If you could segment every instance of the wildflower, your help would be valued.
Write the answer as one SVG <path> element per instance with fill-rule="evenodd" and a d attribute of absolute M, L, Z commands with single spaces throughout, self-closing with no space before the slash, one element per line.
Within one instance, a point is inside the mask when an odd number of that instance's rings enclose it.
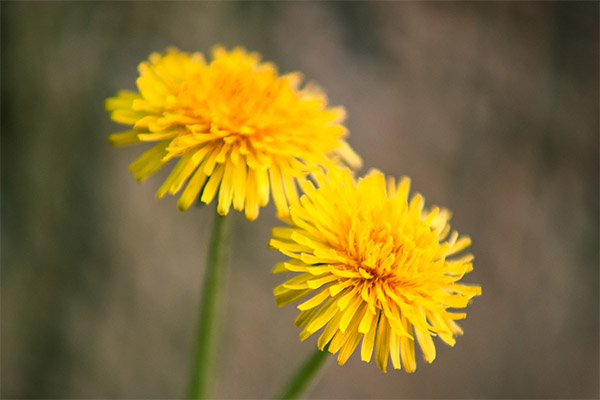
<path fill-rule="evenodd" d="M 139 65 L 138 92 L 122 91 L 105 102 L 113 121 L 133 126 L 130 130 L 110 135 L 109 140 L 114 146 L 143 142 L 157 143 L 132 163 L 130 169 L 137 180 L 143 180 L 161 168 L 171 159 L 178 158 L 178 162 L 157 192 L 158 197 L 183 191 L 178 201 L 178 208 L 186 211 L 199 195 L 202 202 L 209 203 L 218 194 L 217 210 L 222 216 L 229 212 L 231 205 L 237 210 L 244 211 L 250 221 L 258 216 L 259 207 L 267 204 L 271 193 L 280 216 L 286 215 L 290 204 L 298 199 L 296 182 L 317 165 L 327 168 L 341 160 L 352 166 L 358 166 L 361 161 L 344 140 L 347 131 L 341 124 L 345 114 L 342 108 L 328 108 L 326 96 L 316 85 L 309 84 L 300 89 L 301 76 L 298 72 L 279 76 L 274 64 L 261 62 L 258 53 L 248 53 L 240 47 L 228 52 L 223 47 L 215 47 L 212 62 L 206 63 L 201 53 L 190 54 L 171 49 L 165 54 L 155 53 Z"/>
<path fill-rule="evenodd" d="M 449 231 L 449 211 L 435 207 L 424 212 L 424 198 L 418 193 L 408 202 L 410 180 L 404 177 L 398 184 L 391 178 L 386 181 L 382 173 L 376 170 L 356 183 L 347 170 L 316 175 L 317 189 L 308 180 L 302 183 L 305 194 L 290 210 L 290 227 L 273 228 L 270 246 L 292 258 L 275 266 L 274 273 L 289 271 L 301 273 L 273 289 L 277 304 L 282 306 L 314 294 L 297 307 L 301 311 L 294 323 L 301 329 L 300 340 L 305 339 L 325 327 L 318 340 L 318 346 L 322 351 L 329 342 L 329 352 L 338 354 L 338 363 L 344 364 L 362 339 L 361 356 L 363 361 L 370 362 L 374 348 L 378 367 L 385 372 L 389 356 L 395 369 L 400 369 L 402 363 L 407 372 L 416 371 L 415 340 L 419 343 L 426 361 L 433 362 L 436 352 L 432 337 L 436 336 L 453 347 L 456 335 L 463 333 L 455 321 L 467 315 L 447 310 L 465 308 L 471 298 L 481 294 L 481 288 L 457 283 L 464 274 L 472 270 L 472 255 L 455 256 L 470 244 L 470 238 Z"/>

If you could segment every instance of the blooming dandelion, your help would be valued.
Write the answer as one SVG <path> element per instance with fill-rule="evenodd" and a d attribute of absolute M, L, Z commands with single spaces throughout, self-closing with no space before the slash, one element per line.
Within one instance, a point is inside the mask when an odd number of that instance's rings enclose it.
<path fill-rule="evenodd" d="M 342 107 L 329 108 L 325 94 L 314 84 L 301 85 L 302 77 L 298 72 L 279 76 L 275 65 L 260 61 L 260 55 L 238 48 L 228 51 L 221 47 L 214 47 L 212 62 L 207 63 L 201 53 L 190 54 L 171 49 L 165 54 L 155 53 L 139 65 L 138 92 L 122 91 L 107 100 L 106 107 L 114 121 L 133 126 L 130 130 L 110 135 L 112 145 L 124 145 L 142 142 L 156 143 L 131 164 L 130 170 L 140 182 L 157 171 L 175 157 L 178 161 L 158 191 L 157 197 L 182 192 L 176 205 L 184 212 L 198 196 L 203 203 L 209 203 L 218 196 L 217 211 L 223 216 L 232 208 L 245 212 L 247 219 L 252 220 L 258 216 L 259 207 L 267 205 L 271 193 L 279 215 L 286 216 L 290 204 L 298 200 L 297 181 L 320 165 L 327 168 L 341 161 L 353 167 L 360 166 L 360 160 L 344 139 L 348 131 L 341 125 L 345 115 Z"/>
<path fill-rule="evenodd" d="M 407 372 L 416 371 L 415 342 L 419 344 L 426 361 L 431 363 L 437 357 L 433 337 L 437 336 L 451 347 L 455 344 L 455 336 L 463 334 L 456 321 L 467 315 L 450 310 L 465 308 L 471 298 L 481 294 L 481 288 L 458 283 L 465 274 L 472 270 L 472 254 L 457 255 L 470 244 L 470 239 L 450 230 L 448 210 L 436 207 L 424 211 L 424 198 L 418 193 L 409 200 L 410 179 L 404 177 L 397 184 L 394 179 L 386 179 L 380 171 L 374 171 L 356 183 L 348 171 L 330 171 L 328 175 L 316 173 L 317 188 L 308 181 L 301 182 L 305 193 L 298 203 L 291 205 L 289 220 L 291 226 L 274 228 L 270 246 L 292 258 L 275 266 L 274 273 L 290 271 L 300 274 L 273 289 L 277 304 L 281 306 L 314 295 L 297 306 L 300 311 L 295 323 L 301 329 L 300 338 L 304 340 L 324 327 L 317 345 L 322 351 L 328 343 L 330 353 L 338 353 L 338 363 L 344 364 L 362 340 L 361 359 L 369 363 L 375 348 L 375 360 L 380 369 L 386 372 L 389 357 L 395 369 L 400 369 L 402 364 Z"/>

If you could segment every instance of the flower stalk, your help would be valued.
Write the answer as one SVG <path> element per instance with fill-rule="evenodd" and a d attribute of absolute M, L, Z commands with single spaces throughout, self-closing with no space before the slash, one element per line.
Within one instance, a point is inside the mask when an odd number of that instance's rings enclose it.
<path fill-rule="evenodd" d="M 296 372 L 287 383 L 276 398 L 276 399 L 284 400 L 299 399 L 314 382 L 326 361 L 329 357 L 328 345 L 324 350 L 316 349 L 297 370 Z"/>
<path fill-rule="evenodd" d="M 221 301 L 225 282 L 229 248 L 231 225 L 231 217 L 216 214 L 213 224 L 213 229 L 209 248 L 198 322 L 198 329 L 188 396 L 189 399 L 203 399 L 209 397 L 214 380 L 213 373 L 217 369 L 216 360 L 220 322 Z"/>

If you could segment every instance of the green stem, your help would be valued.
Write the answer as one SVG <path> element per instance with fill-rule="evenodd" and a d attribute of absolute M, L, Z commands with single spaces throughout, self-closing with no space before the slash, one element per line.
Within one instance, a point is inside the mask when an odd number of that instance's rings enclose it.
<path fill-rule="evenodd" d="M 329 358 L 328 345 L 322 351 L 317 348 L 316 350 L 299 368 L 276 398 L 281 400 L 296 399 L 300 398 L 317 376 L 322 367 L 327 359 Z"/>
<path fill-rule="evenodd" d="M 191 379 L 188 396 L 189 399 L 203 399 L 208 397 L 214 380 L 212 375 L 216 369 L 217 342 L 220 322 L 219 316 L 220 306 L 220 295 L 223 289 L 226 273 L 230 234 L 231 218 L 217 214 L 214 219 L 212 235 L 209 249 L 199 314 L 198 327 Z"/>

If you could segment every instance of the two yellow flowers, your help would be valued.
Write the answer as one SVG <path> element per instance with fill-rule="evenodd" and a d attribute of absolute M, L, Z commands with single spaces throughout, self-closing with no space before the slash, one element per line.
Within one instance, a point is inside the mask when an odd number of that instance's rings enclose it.
<path fill-rule="evenodd" d="M 361 161 L 344 139 L 348 131 L 343 127 L 344 109 L 329 107 L 324 93 L 315 84 L 302 86 L 299 72 L 279 76 L 274 64 L 261 62 L 259 56 L 239 48 L 229 51 L 217 46 L 209 64 L 200 53 L 189 54 L 170 49 L 166 54 L 154 54 L 139 66 L 138 92 L 122 91 L 105 103 L 114 121 L 133 126 L 130 130 L 110 135 L 111 144 L 122 145 L 148 141 L 156 143 L 131 164 L 130 169 L 138 181 L 147 178 L 174 158 L 179 159 L 157 193 L 157 197 L 181 192 L 177 205 L 184 211 L 197 199 L 209 204 L 217 195 L 217 211 L 224 216 L 232 208 L 245 212 L 247 218 L 253 221 L 272 196 L 279 216 L 290 226 L 274 229 L 270 246 L 290 257 L 289 261 L 276 265 L 274 272 L 292 272 L 298 274 L 273 290 L 279 306 L 303 299 L 296 323 L 302 340 L 323 328 L 317 346 L 338 354 L 338 363 L 344 364 L 362 340 L 361 358 L 370 362 L 374 348 L 376 364 L 385 372 L 390 357 L 394 368 L 404 367 L 409 373 L 415 370 L 415 341 L 419 344 L 428 363 L 435 359 L 434 335 L 451 346 L 462 331 L 455 321 L 466 315 L 447 310 L 466 307 L 471 298 L 481 293 L 480 287 L 458 284 L 463 275 L 472 269 L 472 255 L 454 256 L 470 244 L 470 239 L 451 232 L 448 222 L 451 213 L 444 209 L 424 210 L 424 199 L 418 194 L 409 199 L 409 181 L 406 177 L 397 183 L 376 171 L 357 181 L 346 167 L 358 168 Z"/>

